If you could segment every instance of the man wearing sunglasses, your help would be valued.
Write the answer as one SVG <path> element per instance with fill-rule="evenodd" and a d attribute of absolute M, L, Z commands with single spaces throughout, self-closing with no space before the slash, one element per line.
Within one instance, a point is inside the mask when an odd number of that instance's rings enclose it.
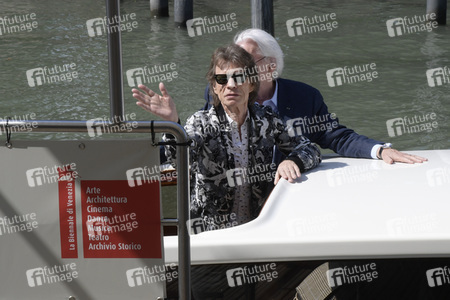
<path fill-rule="evenodd" d="M 411 163 L 420 163 L 428 159 L 401 152 L 391 148 L 390 144 L 383 143 L 358 134 L 354 131 L 340 124 L 333 114 L 330 114 L 321 94 L 318 90 L 304 83 L 280 78 L 284 66 L 283 53 L 277 41 L 268 33 L 260 29 L 248 29 L 235 36 L 234 41 L 253 56 L 260 78 L 260 87 L 256 101 L 261 105 L 270 106 L 287 123 L 290 134 L 297 134 L 295 126 L 298 126 L 300 132 L 313 142 L 325 149 L 330 149 L 342 156 L 352 157 L 382 159 L 389 164 L 396 162 Z M 207 88 L 205 92 L 206 105 L 203 109 L 207 109 L 210 105 L 211 99 Z M 273 160 L 279 162 L 282 155 L 278 152 Z"/>
<path fill-rule="evenodd" d="M 212 57 L 207 77 L 213 101 L 211 108 L 197 112 L 186 121 L 185 129 L 191 141 L 190 149 L 191 185 L 191 218 L 202 218 L 206 228 L 215 229 L 224 228 L 245 223 L 256 217 L 273 186 L 281 177 L 293 183 L 304 172 L 317 166 L 322 161 L 319 149 L 302 135 L 291 136 L 287 133 L 284 123 L 270 108 L 253 105 L 258 94 L 259 78 L 252 73 L 256 67 L 253 57 L 242 48 L 234 44 L 227 47 L 218 48 Z M 138 89 L 132 89 L 133 97 L 138 100 L 137 105 L 146 110 L 166 120 L 175 122 L 179 120 L 174 102 L 161 82 L 160 84 L 161 96 L 140 84 Z M 277 166 L 271 162 L 275 145 L 287 158 Z M 166 157 L 174 163 L 176 151 L 175 146 L 166 146 Z M 163 139 L 167 141 L 175 140 L 171 135 L 164 135 Z"/>

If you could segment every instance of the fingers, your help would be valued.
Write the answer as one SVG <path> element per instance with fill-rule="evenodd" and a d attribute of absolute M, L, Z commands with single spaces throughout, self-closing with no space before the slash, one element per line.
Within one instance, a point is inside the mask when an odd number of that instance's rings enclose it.
<path fill-rule="evenodd" d="M 135 96 L 138 96 L 141 100 L 146 101 L 150 101 L 154 96 L 158 96 L 156 93 L 144 85 L 143 86 L 142 84 L 138 86 L 139 89 L 132 88 L 133 97 L 136 97 L 134 98 L 139 99 Z"/>
<path fill-rule="evenodd" d="M 136 102 L 136 106 L 137 105 L 145 110 L 149 112 L 152 112 L 151 107 L 150 101 L 147 101 L 147 100 L 144 95 L 142 95 L 139 91 L 138 93 L 134 92 L 133 93 L 133 97 L 139 101 Z"/>
<path fill-rule="evenodd" d="M 145 86 L 143 85 L 138 85 L 139 89 L 135 89 L 135 88 L 132 89 L 133 97 L 142 102 L 148 101 L 149 100 L 145 98 L 148 96 L 150 96 L 150 97 L 155 94 L 155 93 Z M 139 90 L 140 89 L 142 90 Z M 143 91 L 145 92 L 142 92 Z"/>
<path fill-rule="evenodd" d="M 146 104 L 142 102 L 138 102 L 140 101 L 136 102 L 136 106 L 137 105 L 145 110 L 149 112 L 153 112 L 151 110 L 151 106 Z"/>
<path fill-rule="evenodd" d="M 428 161 L 428 159 L 426 158 L 415 155 L 406 154 L 410 157 L 410 159 L 417 163 L 422 163 L 426 161 Z"/>
<path fill-rule="evenodd" d="M 291 163 L 293 164 L 290 164 L 288 169 L 286 172 L 287 177 L 289 182 L 294 182 L 295 179 L 301 176 L 300 171 L 298 167 L 295 163 Z"/>
<path fill-rule="evenodd" d="M 278 185 L 277 184 L 280 178 L 280 175 L 277 169 L 274 180 L 274 185 Z"/>
<path fill-rule="evenodd" d="M 383 155 L 383 152 L 382 154 L 382 158 L 385 163 L 389 164 L 393 164 L 394 160 L 387 154 Z"/>
<path fill-rule="evenodd" d="M 138 88 L 140 89 L 132 89 L 132 96 L 137 100 L 136 104 L 143 109 L 151 113 L 156 113 L 153 111 L 152 102 L 153 96 L 158 95 L 154 93 L 154 92 L 144 85 L 139 85 Z"/>
<path fill-rule="evenodd" d="M 138 88 L 142 90 L 148 95 L 151 97 L 154 96 L 155 93 L 150 89 L 146 86 L 141 84 L 137 86 L 139 87 Z"/>
<path fill-rule="evenodd" d="M 157 94 L 146 86 L 141 84 L 137 86 L 140 89 L 132 89 L 132 96 L 136 99 L 138 100 L 137 105 L 146 110 L 150 112 L 152 112 L 151 107 L 152 109 L 152 105 L 156 104 L 159 99 L 160 98 L 158 94 Z"/>
<path fill-rule="evenodd" d="M 159 87 L 160 90 L 163 97 L 170 97 L 170 95 L 169 95 L 167 90 L 162 82 L 160 82 Z"/>
<path fill-rule="evenodd" d="M 275 186 L 278 182 L 280 178 L 283 178 L 289 182 L 292 183 L 298 178 L 301 176 L 300 170 L 296 164 L 292 161 L 286 160 L 280 164 L 278 168 L 275 177 L 274 182 Z"/>
<path fill-rule="evenodd" d="M 405 153 L 399 151 L 394 149 L 385 149 L 382 153 L 382 157 L 383 161 L 389 164 L 396 162 L 406 163 L 411 164 L 418 163 L 422 163 L 428 160 L 427 158 L 421 157 L 416 155 L 412 155 Z"/>
<path fill-rule="evenodd" d="M 141 91 L 134 89 L 132 91 L 132 94 L 133 92 L 132 96 L 139 101 L 145 103 L 146 101 L 145 96 Z"/>
<path fill-rule="evenodd" d="M 147 109 L 143 106 L 149 106 L 146 103 L 145 95 L 144 95 L 139 91 L 133 89 L 132 92 L 133 93 L 132 96 L 139 102 L 136 102 L 137 105 L 145 109 Z"/>
<path fill-rule="evenodd" d="M 138 100 L 136 103 L 138 106 L 151 113 L 167 121 L 177 122 L 179 118 L 173 99 L 169 96 L 168 92 L 163 83 L 159 83 L 159 87 L 163 96 L 156 93 L 144 85 L 138 85 L 138 89 L 134 88 L 132 89 L 133 97 Z"/>

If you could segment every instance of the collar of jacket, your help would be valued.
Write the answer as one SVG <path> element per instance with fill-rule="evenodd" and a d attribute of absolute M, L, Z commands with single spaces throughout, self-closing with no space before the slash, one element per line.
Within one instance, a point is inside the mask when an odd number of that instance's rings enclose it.
<path fill-rule="evenodd" d="M 254 156 L 252 144 L 252 140 L 255 132 L 254 128 L 256 124 L 255 123 L 255 109 L 256 109 L 255 105 L 251 105 L 248 107 L 250 119 L 247 123 L 248 128 L 247 133 L 248 131 L 248 143 L 249 163 L 249 167 L 254 164 Z M 214 106 L 215 110 L 220 123 L 225 122 L 227 120 L 225 111 L 221 103 L 220 105 Z M 231 132 L 226 133 L 222 131 L 221 135 L 221 139 L 225 146 L 224 134 L 229 134 L 228 138 L 231 140 Z M 228 168 L 234 168 L 234 163 L 230 162 Z M 228 154 L 228 149 L 225 149 Z"/>

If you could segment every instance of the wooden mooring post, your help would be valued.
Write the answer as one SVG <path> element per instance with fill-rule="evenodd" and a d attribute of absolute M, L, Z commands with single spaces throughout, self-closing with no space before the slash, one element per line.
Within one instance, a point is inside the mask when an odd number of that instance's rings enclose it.
<path fill-rule="evenodd" d="M 273 0 L 251 0 L 252 28 L 258 28 L 264 30 L 274 36 L 274 21 L 273 4 Z"/>
<path fill-rule="evenodd" d="M 193 19 L 193 0 L 174 0 L 174 21 L 176 26 L 179 27 L 186 27 L 186 21 L 190 19 Z"/>
<path fill-rule="evenodd" d="M 153 17 L 168 17 L 169 15 L 169 7 L 168 0 L 150 0 L 150 16 Z"/>
<path fill-rule="evenodd" d="M 426 11 L 428 15 L 432 13 L 436 14 L 436 21 L 437 21 L 439 25 L 446 25 L 447 11 L 447 0 L 427 0 L 427 7 Z"/>

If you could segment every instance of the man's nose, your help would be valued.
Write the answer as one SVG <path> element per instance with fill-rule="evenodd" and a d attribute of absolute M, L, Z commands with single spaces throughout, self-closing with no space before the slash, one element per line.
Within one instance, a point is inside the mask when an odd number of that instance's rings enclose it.
<path fill-rule="evenodd" d="M 233 88 L 236 87 L 236 83 L 233 77 L 231 75 L 228 79 L 227 83 L 227 87 Z"/>

